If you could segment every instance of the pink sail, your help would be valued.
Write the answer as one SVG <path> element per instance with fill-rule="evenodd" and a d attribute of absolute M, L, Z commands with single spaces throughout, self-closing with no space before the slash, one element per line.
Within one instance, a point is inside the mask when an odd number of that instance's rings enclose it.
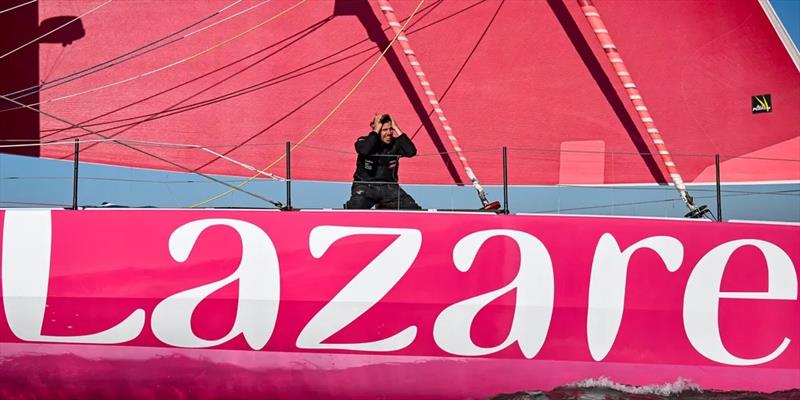
<path fill-rule="evenodd" d="M 0 113 L 4 138 L 42 141 L 115 139 L 203 146 L 241 163 L 279 175 L 284 172 L 284 142 L 301 143 L 293 156 L 293 178 L 348 182 L 352 170 L 332 167 L 353 164 L 352 141 L 365 133 L 374 112 L 390 112 L 412 136 L 421 156 L 403 164 L 405 182 L 449 184 L 469 181 L 428 98 L 397 43 L 370 74 L 365 73 L 394 35 L 375 2 L 274 0 L 247 11 L 259 3 L 246 1 L 192 27 L 232 1 L 170 2 L 141 0 L 110 3 L 81 19 L 84 35 L 67 44 L 44 42 L 13 54 L 0 62 L 0 92 L 9 93 L 82 70 L 127 53 L 184 28 L 193 27 L 145 49 L 159 48 L 103 70 L 18 99 L 53 115 L 101 134 L 95 135 L 26 109 Z M 672 182 L 643 122 L 576 0 L 425 2 L 409 24 L 407 35 L 469 164 L 484 185 L 501 182 L 501 145 L 509 146 L 509 183 L 518 185 L 572 183 L 578 175 L 588 184 Z M 634 8 L 625 0 L 599 0 L 594 3 L 642 97 L 685 182 L 713 182 L 705 171 L 714 165 L 713 153 L 721 154 L 722 163 L 736 169 L 722 175 L 725 182 L 799 181 L 797 162 L 741 159 L 769 152 L 771 158 L 797 160 L 797 132 L 793 114 L 800 108 L 800 74 L 759 1 L 639 1 Z M 81 160 L 127 166 L 248 176 L 254 173 L 209 151 L 140 143 L 130 143 L 150 155 L 114 143 L 85 143 Z M 95 1 L 49 1 L 3 14 L 4 46 L 9 50 L 40 35 L 36 21 L 67 15 L 78 15 L 98 5 Z M 562 150 L 589 145 L 601 155 L 590 159 L 588 176 L 568 161 L 582 154 Z M 771 112 L 752 114 L 751 97 L 770 93 L 773 102 Z M 393 0 L 396 16 L 403 23 L 419 3 L 413 0 Z M 42 147 L 41 157 L 72 158 L 71 145 Z M 160 45 L 213 24 L 210 28 L 164 46 Z M 20 106 L 3 101 L 1 110 Z M 163 162 L 152 155 L 172 160 L 176 165 Z"/>
<path fill-rule="evenodd" d="M 281 398 L 336 397 L 447 398 L 484 397 L 503 392 L 551 388 L 588 378 L 607 377 L 617 382 L 638 385 L 687 380 L 706 389 L 773 391 L 797 388 L 800 383 L 800 306 L 797 295 L 800 231 L 797 225 L 564 216 L 514 216 L 383 212 L 102 210 L 77 212 L 60 210 L 6 210 L 2 212 L 2 312 L 0 318 L 0 379 L 9 394 L 16 388 L 47 397 L 58 395 L 78 397 L 99 393 L 131 393 L 142 398 L 170 387 L 199 399 L 251 395 Z"/>

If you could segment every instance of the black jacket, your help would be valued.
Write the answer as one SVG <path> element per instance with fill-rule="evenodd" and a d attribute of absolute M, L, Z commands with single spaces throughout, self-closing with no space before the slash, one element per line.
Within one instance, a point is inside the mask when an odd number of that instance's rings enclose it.
<path fill-rule="evenodd" d="M 367 136 L 363 136 L 357 139 L 355 143 L 355 148 L 358 155 L 355 173 L 353 177 L 354 181 L 381 182 L 389 182 L 396 183 L 398 180 L 399 157 L 412 157 L 416 155 L 416 149 L 412 141 L 404 134 L 394 138 L 390 144 L 385 144 L 380 138 L 380 134 L 371 131 Z"/>

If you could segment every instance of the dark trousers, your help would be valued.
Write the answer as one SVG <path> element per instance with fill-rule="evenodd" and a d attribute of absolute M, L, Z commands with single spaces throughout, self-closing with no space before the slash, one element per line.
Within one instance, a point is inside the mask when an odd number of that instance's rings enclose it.
<path fill-rule="evenodd" d="M 406 193 L 398 184 L 374 183 L 353 183 L 351 190 L 351 197 L 344 205 L 344 209 L 371 209 L 374 205 L 376 209 L 422 209 L 411 196 Z"/>

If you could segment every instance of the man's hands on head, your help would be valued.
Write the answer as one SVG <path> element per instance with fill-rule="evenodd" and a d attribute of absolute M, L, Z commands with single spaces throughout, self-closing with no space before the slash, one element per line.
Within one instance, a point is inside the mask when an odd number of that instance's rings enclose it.
<path fill-rule="evenodd" d="M 391 123 L 391 128 L 398 136 L 403 134 L 403 133 L 399 127 L 399 126 L 395 118 L 391 117 L 390 125 Z"/>
<path fill-rule="evenodd" d="M 372 131 L 379 134 L 383 125 L 380 123 L 381 115 L 383 114 L 377 113 L 376 113 L 374 117 L 372 124 L 371 122 Z"/>
<path fill-rule="evenodd" d="M 383 129 L 388 127 L 390 130 L 390 137 L 396 137 L 405 133 L 400 129 L 400 128 L 398 123 L 395 118 L 388 114 L 379 113 L 375 113 L 373 120 L 370 124 L 372 131 L 380 135 Z M 389 117 L 389 122 L 382 124 L 380 121 L 384 115 Z"/>

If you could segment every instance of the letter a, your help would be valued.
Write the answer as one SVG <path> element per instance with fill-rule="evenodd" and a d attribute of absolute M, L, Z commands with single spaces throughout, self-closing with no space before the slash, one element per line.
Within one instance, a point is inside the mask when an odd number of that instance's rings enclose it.
<path fill-rule="evenodd" d="M 453 251 L 453 261 L 460 271 L 465 272 L 469 270 L 480 248 L 488 239 L 498 236 L 509 237 L 517 243 L 520 253 L 519 271 L 511 283 L 501 288 L 454 304 L 446 308 L 437 318 L 434 325 L 434 339 L 443 350 L 455 355 L 468 356 L 479 356 L 493 353 L 503 349 L 517 341 L 525 358 L 533 358 L 540 351 L 549 328 L 554 299 L 554 279 L 551 259 L 544 245 L 535 237 L 527 233 L 515 230 L 498 229 L 475 232 L 465 237 L 456 244 Z M 516 301 L 514 315 L 509 334 L 505 341 L 498 346 L 487 348 L 477 346 L 472 340 L 470 334 L 473 321 L 479 311 L 498 298 L 516 289 Z"/>
<path fill-rule="evenodd" d="M 266 233 L 251 223 L 230 219 L 206 219 L 188 223 L 178 228 L 171 236 L 169 242 L 169 249 L 172 256 L 177 262 L 185 262 L 199 236 L 206 228 L 217 225 L 227 226 L 236 230 L 242 240 L 242 253 L 240 263 L 236 271 L 227 277 L 217 281 L 175 294 L 165 299 L 155 307 L 152 317 L 152 330 L 156 337 L 163 342 L 174 346 L 196 348 L 214 346 L 225 342 L 242 333 L 251 349 L 258 350 L 264 347 L 271 336 L 277 317 L 280 296 L 279 267 L 276 249 Z M 239 288 L 237 310 L 233 326 L 227 335 L 217 340 L 207 340 L 197 337 L 193 332 L 191 326 L 191 318 L 194 311 L 201 301 L 214 292 L 238 279 Z"/>

